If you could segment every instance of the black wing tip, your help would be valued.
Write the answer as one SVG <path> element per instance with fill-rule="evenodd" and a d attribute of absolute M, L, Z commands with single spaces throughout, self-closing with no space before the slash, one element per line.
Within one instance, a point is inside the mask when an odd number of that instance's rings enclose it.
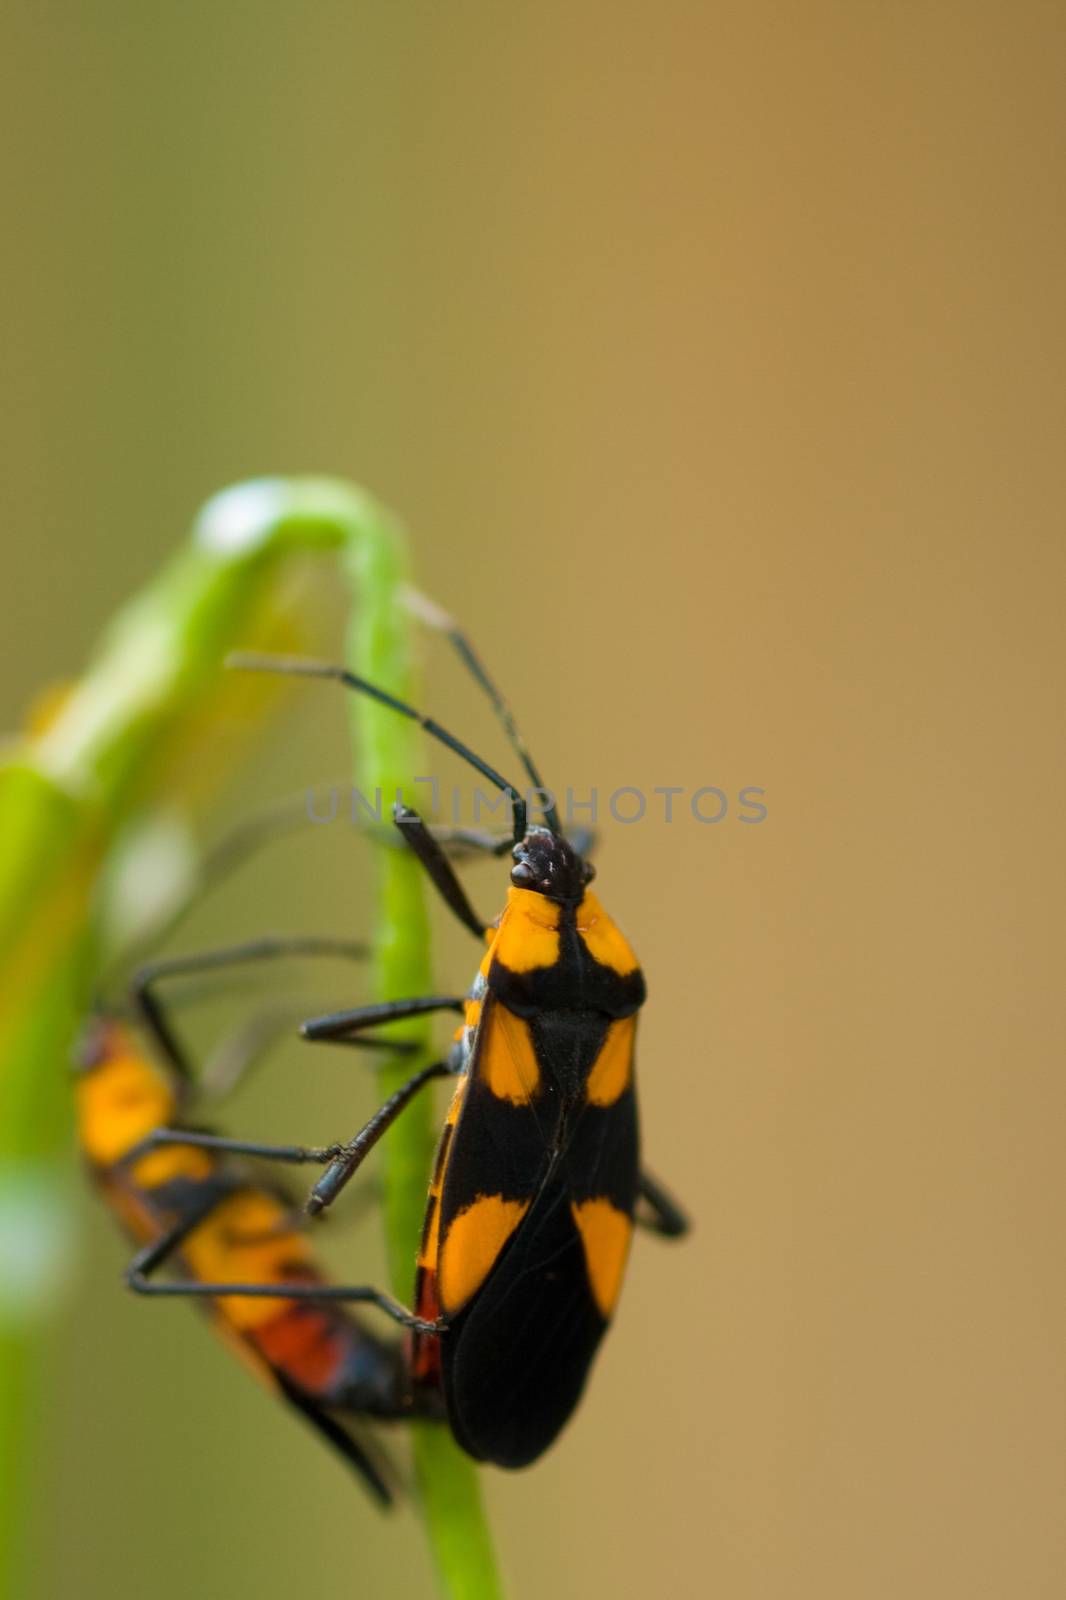
<path fill-rule="evenodd" d="M 313 1400 L 280 1373 L 274 1373 L 281 1391 L 290 1404 L 330 1443 L 358 1476 L 369 1493 L 382 1510 L 390 1510 L 395 1505 L 396 1496 L 392 1487 L 370 1452 L 363 1445 L 356 1436 L 325 1408 Z"/>

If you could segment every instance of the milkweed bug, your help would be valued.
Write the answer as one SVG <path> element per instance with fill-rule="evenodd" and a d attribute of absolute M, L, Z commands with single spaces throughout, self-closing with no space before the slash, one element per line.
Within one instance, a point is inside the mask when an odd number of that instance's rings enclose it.
<path fill-rule="evenodd" d="M 77 1125 L 80 1148 L 98 1191 L 138 1249 L 125 1275 L 128 1286 L 143 1295 L 195 1297 L 209 1313 L 218 1333 L 270 1389 L 306 1419 L 351 1465 L 380 1504 L 392 1502 L 392 1472 L 361 1418 L 389 1421 L 441 1414 L 440 1401 L 428 1390 L 415 1399 L 403 1345 L 373 1334 L 342 1302 L 381 1299 L 376 1292 L 332 1283 L 306 1237 L 308 1223 L 282 1188 L 265 1182 L 248 1156 L 256 1147 L 240 1145 L 184 1121 L 206 1088 L 229 1091 L 292 1016 L 292 1010 L 261 1012 L 229 1038 L 200 1080 L 195 1080 L 157 989 L 164 979 L 210 973 L 290 956 L 366 957 L 366 947 L 352 941 L 312 937 L 267 938 L 217 950 L 153 961 L 136 968 L 124 1007 L 100 1005 L 82 1037 L 75 1061 Z M 165 923 L 167 933 L 181 920 L 198 889 L 215 884 L 264 842 L 293 827 L 300 813 L 290 804 L 243 823 L 205 857 L 199 881 Z M 155 1278 L 161 1268 L 180 1273 L 178 1280 Z M 148 942 L 160 939 L 165 925 L 157 922 Z M 404 1045 L 376 1040 L 376 1046 L 402 1050 Z"/>
<path fill-rule="evenodd" d="M 441 1074 L 458 1078 L 437 1151 L 417 1265 L 410 1347 L 411 1374 L 419 1391 L 441 1390 L 451 1432 L 470 1456 L 512 1468 L 532 1463 L 548 1448 L 573 1412 L 618 1299 L 634 1224 L 641 1221 L 664 1236 L 680 1236 L 688 1226 L 676 1204 L 641 1167 L 633 1065 L 637 1014 L 645 999 L 645 980 L 630 945 L 589 888 L 595 869 L 564 835 L 553 803 L 546 806 L 544 824 L 527 825 L 527 806 L 518 788 L 431 717 L 342 667 L 298 658 L 237 655 L 230 665 L 332 679 L 416 722 L 511 800 L 513 862 L 505 907 L 491 924 L 476 916 L 438 835 L 409 807 L 397 804 L 393 821 L 453 914 L 487 947 L 468 996 L 403 998 L 311 1019 L 301 1029 L 306 1039 L 351 1042 L 384 1021 L 446 1009 L 462 1010 L 464 1020 L 448 1057 L 415 1074 L 330 1161 L 307 1201 L 312 1215 L 331 1205 L 381 1135 L 425 1084 Z M 545 788 L 507 707 L 463 633 L 442 613 L 417 600 L 418 609 L 445 632 L 490 699 L 533 786 Z M 274 1148 L 279 1160 L 302 1159 L 283 1147 Z"/>
<path fill-rule="evenodd" d="M 306 1225 L 283 1190 L 257 1176 L 251 1163 L 229 1154 L 229 1141 L 182 1124 L 189 1084 L 163 1072 L 142 1048 L 128 1023 L 116 1017 L 97 1017 L 85 1034 L 78 1058 L 77 1099 L 79 1141 L 97 1189 L 139 1249 L 125 1274 L 128 1285 L 143 1295 L 194 1295 L 208 1308 L 218 1334 L 238 1352 L 261 1380 L 299 1413 L 347 1460 L 382 1505 L 392 1501 L 389 1467 L 359 1418 L 393 1421 L 440 1412 L 428 1392 L 416 1402 L 402 1343 L 377 1337 L 340 1302 L 367 1299 L 363 1290 L 350 1291 L 329 1281 L 306 1236 Z M 156 1281 L 155 1272 L 167 1266 L 183 1274 L 178 1281 Z"/>

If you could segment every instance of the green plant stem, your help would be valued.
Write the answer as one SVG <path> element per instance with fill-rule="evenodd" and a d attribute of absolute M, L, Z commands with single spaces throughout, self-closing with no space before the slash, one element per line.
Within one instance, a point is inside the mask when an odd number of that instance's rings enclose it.
<path fill-rule="evenodd" d="M 412 678 L 410 637 L 395 595 L 406 561 L 401 530 L 371 499 L 352 485 L 325 478 L 245 483 L 214 497 L 198 517 L 190 542 L 153 583 L 118 613 L 94 661 L 44 732 L 26 739 L 0 769 L 0 1279 L 0 1598 L 21 1597 L 27 1592 L 24 1534 L 41 1345 L 63 1283 L 65 1162 L 70 1114 L 65 1067 L 77 1022 L 89 1001 L 97 960 L 92 934 L 94 882 L 128 821 L 182 799 L 185 767 L 200 775 L 199 730 L 237 690 L 222 671 L 223 656 L 234 646 L 269 646 L 290 608 L 284 583 L 308 556 L 339 550 L 361 606 L 353 636 L 354 660 L 365 674 L 402 693 Z M 500 1592 L 474 1470 L 443 1428 L 418 1427 L 413 1446 L 426 1526 L 445 1591 L 451 1600 L 496 1600 Z M 430 982 L 427 925 L 418 866 L 401 852 L 383 852 L 376 983 L 382 996 L 418 992 Z M 388 1138 L 385 1212 L 390 1268 L 397 1292 L 408 1298 L 434 1135 L 428 1102 L 412 1107 Z M 417 774 L 415 729 L 401 718 L 365 703 L 357 707 L 362 788 L 380 785 L 386 801 Z"/>
<path fill-rule="evenodd" d="M 415 1424 L 412 1448 L 427 1530 L 443 1589 L 450 1600 L 498 1600 L 501 1589 L 475 1468 L 442 1425 Z M 405 543 L 401 530 L 383 515 L 374 530 L 350 546 L 347 561 L 359 602 L 351 631 L 349 654 L 352 670 L 403 698 L 417 701 L 410 623 L 399 604 L 398 589 L 407 576 Z M 432 991 L 429 931 L 420 865 L 408 851 L 381 851 L 375 981 L 379 998 L 412 996 Z M 403 1301 L 409 1299 L 436 1130 L 428 1097 L 413 1102 L 386 1138 L 384 1203 L 389 1264 L 394 1291 Z M 362 696 L 351 705 L 357 749 L 357 778 L 363 793 L 380 791 L 384 810 L 402 793 L 410 802 L 412 780 L 422 773 L 418 726 Z M 382 1072 L 382 1088 L 389 1093 L 414 1069 L 411 1059 Z M 428 1054 L 431 1024 L 417 1021 L 407 1025 L 409 1036 Z"/>

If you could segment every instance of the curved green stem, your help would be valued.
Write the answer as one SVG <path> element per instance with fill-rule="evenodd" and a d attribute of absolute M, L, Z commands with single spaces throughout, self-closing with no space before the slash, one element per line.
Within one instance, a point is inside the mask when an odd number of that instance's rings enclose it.
<path fill-rule="evenodd" d="M 413 1444 L 417 1477 L 428 1533 L 445 1593 L 453 1600 L 496 1600 L 502 1593 L 475 1468 L 442 1425 L 416 1423 Z M 354 671 L 401 697 L 417 702 L 410 623 L 398 601 L 398 588 L 407 576 L 405 543 L 400 528 L 383 516 L 370 536 L 352 544 L 348 561 L 359 603 L 351 633 L 350 662 Z M 380 907 L 376 948 L 376 986 L 381 999 L 433 991 L 422 868 L 407 851 L 388 850 L 380 852 Z M 387 1136 L 385 1180 L 386 1233 L 393 1288 L 400 1298 L 409 1297 L 436 1132 L 428 1099 L 414 1102 Z M 357 778 L 364 793 L 380 791 L 384 810 L 403 792 L 410 801 L 412 780 L 422 773 L 417 725 L 364 697 L 355 698 L 352 708 L 358 751 Z M 411 1072 L 410 1060 L 383 1072 L 383 1087 L 390 1092 Z M 428 1055 L 430 1023 L 415 1021 L 406 1027 Z"/>
<path fill-rule="evenodd" d="M 105 862 L 131 818 L 184 790 L 183 751 L 196 748 L 198 731 L 227 693 L 219 678 L 224 650 L 250 634 L 267 645 L 287 610 L 281 584 L 295 552 L 339 545 L 345 532 L 328 519 L 242 543 L 202 529 L 154 582 L 118 613 L 91 665 L 42 730 L 9 747 L 0 766 L 0 1595 L 21 1597 L 27 1592 L 25 1530 L 35 1470 L 33 1420 L 40 1410 L 42 1350 L 67 1278 L 70 1210 L 66 1204 L 70 1103 L 66 1069 L 74 1031 L 89 1002 L 96 960 L 92 936 L 94 887 Z M 199 775 L 204 761 L 185 763 Z"/>
<path fill-rule="evenodd" d="M 23 1525 L 41 1342 L 63 1278 L 63 1173 L 69 1114 L 64 1068 L 77 1021 L 88 1003 L 98 959 L 92 936 L 94 884 L 127 823 L 186 793 L 186 781 L 200 776 L 204 725 L 223 703 L 255 693 L 222 673 L 222 659 L 233 646 L 271 646 L 292 608 L 285 599 L 285 582 L 308 554 L 339 551 L 359 604 L 351 645 L 356 669 L 397 692 L 408 693 L 412 674 L 410 633 L 396 600 L 406 561 L 403 533 L 386 513 L 356 487 L 332 479 L 308 478 L 240 484 L 209 501 L 194 525 L 192 539 L 156 580 L 117 615 L 94 662 L 43 731 L 25 739 L 0 770 L 0 1598 L 26 1593 L 25 1553 L 16 1531 Z M 474 1469 L 441 1426 L 416 1428 L 413 1446 L 426 1527 L 446 1595 L 452 1600 L 498 1600 L 500 1590 Z M 377 988 L 382 996 L 417 992 L 429 985 L 428 931 L 418 866 L 401 851 L 382 851 Z M 409 1296 L 434 1134 L 428 1103 L 411 1109 L 388 1137 L 385 1214 L 391 1272 L 398 1293 Z M 414 726 L 379 707 L 353 702 L 360 748 L 359 781 L 364 792 L 380 786 L 385 804 L 418 773 Z"/>
<path fill-rule="evenodd" d="M 398 522 L 360 490 L 332 480 L 267 480 L 229 490 L 206 507 L 200 526 L 236 527 L 242 540 L 276 539 L 287 534 L 341 532 L 342 563 L 355 599 L 348 651 L 352 670 L 401 697 L 417 701 L 411 621 L 400 603 L 399 590 L 409 574 L 406 538 Z M 452 1600 L 500 1600 L 502 1592 L 475 1468 L 442 1425 L 418 1424 L 412 1428 L 415 1466 L 427 1533 L 445 1594 Z M 420 865 L 407 851 L 380 851 L 374 985 L 380 999 L 420 994 L 432 990 L 429 929 Z M 429 1098 L 414 1101 L 384 1139 L 384 1208 L 387 1252 L 393 1289 L 402 1301 L 409 1299 L 436 1134 Z M 420 737 L 415 724 L 361 695 L 351 699 L 357 785 L 371 799 L 380 792 L 383 817 L 400 794 L 411 800 L 413 779 L 420 775 Z M 396 1089 L 417 1063 L 406 1056 L 400 1065 L 381 1070 L 382 1093 Z M 405 1025 L 406 1036 L 429 1053 L 430 1023 L 415 1020 Z"/>

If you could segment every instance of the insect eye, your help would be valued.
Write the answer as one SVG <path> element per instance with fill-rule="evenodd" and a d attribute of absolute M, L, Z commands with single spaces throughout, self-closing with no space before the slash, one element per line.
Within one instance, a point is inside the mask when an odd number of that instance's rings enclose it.
<path fill-rule="evenodd" d="M 584 862 L 582 869 L 582 880 L 586 885 L 596 877 L 596 868 L 594 864 L 590 862 Z"/>
<path fill-rule="evenodd" d="M 527 887 L 536 880 L 534 870 L 528 861 L 519 861 L 513 868 L 510 875 L 512 883 L 519 887 Z"/>

